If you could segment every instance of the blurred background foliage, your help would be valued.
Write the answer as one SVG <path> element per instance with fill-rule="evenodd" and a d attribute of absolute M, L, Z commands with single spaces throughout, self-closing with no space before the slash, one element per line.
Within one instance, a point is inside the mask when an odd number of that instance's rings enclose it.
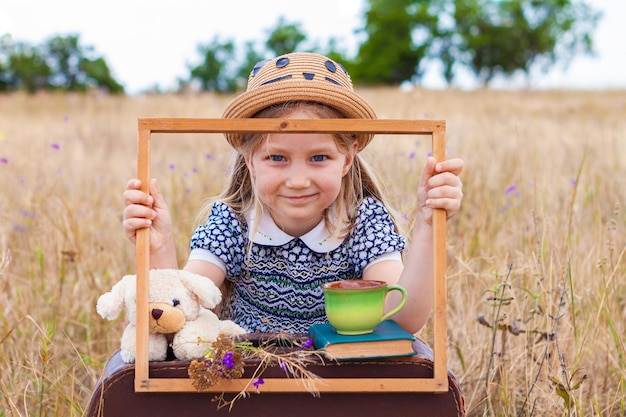
<path fill-rule="evenodd" d="M 197 45 L 196 63 L 189 65 L 189 77 L 177 80 L 177 91 L 193 90 L 230 93 L 245 87 L 250 68 L 260 60 L 298 50 L 322 53 L 342 63 L 349 72 L 356 85 L 397 85 L 407 82 L 418 86 L 427 66 L 437 65 L 448 84 L 452 83 L 460 68 L 468 70 L 486 87 L 497 76 L 510 77 L 521 72 L 528 77 L 532 67 L 546 71 L 558 63 L 566 64 L 579 54 L 593 54 L 593 34 L 601 15 L 583 0 L 366 0 L 362 26 L 356 33 L 361 41 L 354 56 L 337 48 L 338 40 L 331 38 L 326 45 L 307 46 L 307 36 L 298 22 L 289 22 L 282 16 L 268 29 L 265 42 L 245 41 L 243 45 L 236 44 L 233 39 L 221 39 L 218 35 L 205 44 Z M 108 63 L 92 47 L 81 44 L 79 34 L 55 35 L 39 46 L 13 39 L 7 34 L 0 38 L 0 92 L 22 91 L 33 92 L 41 90 L 84 91 L 95 88 L 112 93 L 124 93 L 123 84 L 112 76 Z"/>

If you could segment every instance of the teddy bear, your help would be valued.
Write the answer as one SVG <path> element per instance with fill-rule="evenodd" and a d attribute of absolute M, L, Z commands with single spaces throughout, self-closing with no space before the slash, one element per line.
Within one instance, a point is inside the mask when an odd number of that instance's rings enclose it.
<path fill-rule="evenodd" d="M 231 320 L 221 320 L 210 309 L 215 307 L 221 300 L 222 295 L 218 287 L 209 279 L 184 270 L 172 269 L 155 269 L 149 271 L 149 343 L 148 361 L 162 361 L 166 359 L 170 344 L 174 355 L 178 360 L 189 360 L 202 357 L 219 334 L 232 335 L 245 334 L 245 330 Z M 136 347 L 136 275 L 126 275 L 113 286 L 111 290 L 98 298 L 96 309 L 99 315 L 108 320 L 114 320 L 119 316 L 124 308 L 129 322 L 123 333 L 121 340 L 121 357 L 124 362 L 131 363 L 135 361 Z"/>

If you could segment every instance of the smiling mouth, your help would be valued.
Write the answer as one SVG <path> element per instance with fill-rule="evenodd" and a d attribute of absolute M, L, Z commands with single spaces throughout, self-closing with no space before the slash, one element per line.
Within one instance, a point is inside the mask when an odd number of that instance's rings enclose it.
<path fill-rule="evenodd" d="M 293 203 L 303 203 L 308 201 L 314 198 L 315 194 L 309 194 L 311 195 L 291 196 L 286 196 L 285 198 L 289 201 Z"/>

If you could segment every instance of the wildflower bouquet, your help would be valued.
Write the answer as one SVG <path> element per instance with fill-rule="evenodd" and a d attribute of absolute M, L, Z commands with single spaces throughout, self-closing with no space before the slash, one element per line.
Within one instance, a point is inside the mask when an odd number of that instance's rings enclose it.
<path fill-rule="evenodd" d="M 299 378 L 310 393 L 314 396 L 320 396 L 313 381 L 319 379 L 317 375 L 306 369 L 309 364 L 323 362 L 323 357 L 320 351 L 312 349 L 312 343 L 310 339 L 303 340 L 293 339 L 287 341 L 296 348 L 287 349 L 281 348 L 282 343 L 280 335 L 275 338 L 256 345 L 248 340 L 236 340 L 221 333 L 201 359 L 192 360 L 187 373 L 192 380 L 193 386 L 200 391 L 205 390 L 210 387 L 225 379 L 239 379 L 244 376 L 246 363 L 254 365 L 247 367 L 254 369 L 246 384 L 242 390 L 229 400 L 225 397 L 225 393 L 218 394 L 214 399 L 218 404 L 218 409 L 227 406 L 232 407 L 236 400 L 247 397 L 250 393 L 250 386 L 254 387 L 255 393 L 260 393 L 260 388 L 264 382 L 262 375 L 268 366 L 277 366 L 290 378 Z"/>

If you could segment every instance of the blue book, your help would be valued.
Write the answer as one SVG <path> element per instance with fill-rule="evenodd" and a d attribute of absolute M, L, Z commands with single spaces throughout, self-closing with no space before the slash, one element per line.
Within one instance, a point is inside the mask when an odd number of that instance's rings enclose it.
<path fill-rule="evenodd" d="M 405 330 L 392 320 L 385 320 L 376 327 L 373 333 L 361 335 L 342 335 L 337 333 L 329 323 L 311 325 L 308 332 L 308 336 L 316 349 L 321 350 L 331 359 L 339 360 L 407 356 L 415 355 L 416 353 L 413 347 L 414 336 Z"/>

